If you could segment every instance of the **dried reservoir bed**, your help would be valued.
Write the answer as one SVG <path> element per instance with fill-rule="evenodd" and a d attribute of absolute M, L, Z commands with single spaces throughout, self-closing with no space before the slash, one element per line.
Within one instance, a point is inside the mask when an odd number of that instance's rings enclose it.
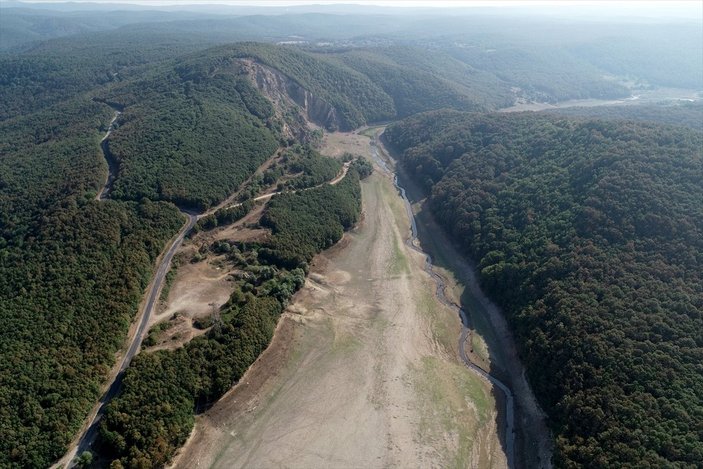
<path fill-rule="evenodd" d="M 456 347 L 461 326 L 458 317 L 434 298 L 434 284 L 423 270 L 424 258 L 404 244 L 410 226 L 403 204 L 389 177 L 377 172 L 362 183 L 364 209 L 361 223 L 337 245 L 316 258 L 305 287 L 297 294 L 280 321 L 273 342 L 236 387 L 198 419 L 195 430 L 175 462 L 174 467 L 505 467 L 506 459 L 498 436 L 497 405 L 492 388 L 460 364 Z M 350 141 L 355 149 L 364 148 L 359 139 L 369 140 L 357 134 L 333 134 L 326 139 L 325 154 L 336 154 Z"/>

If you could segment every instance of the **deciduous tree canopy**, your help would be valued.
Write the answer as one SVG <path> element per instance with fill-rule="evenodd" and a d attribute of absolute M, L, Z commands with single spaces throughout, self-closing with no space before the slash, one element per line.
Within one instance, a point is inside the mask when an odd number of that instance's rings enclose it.
<path fill-rule="evenodd" d="M 403 166 L 431 191 L 431 209 L 443 226 L 477 263 L 483 288 L 502 306 L 515 333 L 533 388 L 550 416 L 557 439 L 556 463 L 563 467 L 696 467 L 703 459 L 700 425 L 703 420 L 703 286 L 703 153 L 703 134 L 686 128 L 613 121 L 576 121 L 532 114 L 482 115 L 441 112 L 417 116 L 389 127 L 384 136 L 400 153 Z"/>
<path fill-rule="evenodd" d="M 304 283 L 305 269 L 314 255 L 339 240 L 345 230 L 355 222 L 360 212 L 360 190 L 358 176 L 353 168 L 342 182 L 334 186 L 327 185 L 301 192 L 277 196 L 268 203 L 264 224 L 272 228 L 271 241 L 264 243 L 226 245 L 230 258 L 247 273 L 237 280 L 234 293 L 205 335 L 195 339 L 175 351 L 144 352 L 137 357 L 127 370 L 121 394 L 110 403 L 101 426 L 102 453 L 126 467 L 160 467 L 168 462 L 178 447 L 184 443 L 194 424 L 193 413 L 220 398 L 244 373 L 269 344 L 280 313 L 290 298 Z M 223 250 L 219 243 L 215 248 Z"/>

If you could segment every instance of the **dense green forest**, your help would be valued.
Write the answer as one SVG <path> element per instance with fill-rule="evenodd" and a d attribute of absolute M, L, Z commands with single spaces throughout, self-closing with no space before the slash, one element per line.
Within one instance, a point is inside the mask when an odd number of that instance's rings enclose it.
<path fill-rule="evenodd" d="M 436 111 L 410 118 L 385 130 L 385 139 L 399 152 L 403 166 L 431 192 L 430 207 L 437 219 L 477 264 L 483 289 L 503 308 L 515 334 L 533 389 L 550 417 L 557 440 L 555 463 L 560 467 L 697 467 L 703 459 L 700 424 L 703 420 L 703 336 L 703 268 L 703 133 L 686 128 L 625 121 L 572 120 L 530 113 L 507 115 L 484 115 Z"/>
<path fill-rule="evenodd" d="M 260 43 L 244 43 L 207 50 L 206 54 L 213 64 L 231 63 L 235 58 L 250 58 L 281 72 L 310 94 L 306 99 L 320 100 L 310 104 L 317 108 L 332 107 L 334 118 L 319 123 L 333 130 L 350 130 L 365 124 L 406 116 L 423 111 L 447 107 L 462 110 L 472 110 L 508 106 L 514 98 L 509 85 L 494 75 L 482 72 L 445 54 L 408 47 L 378 48 L 361 50 L 356 48 L 327 50 L 313 47 L 306 49 L 276 46 Z M 295 89 L 289 87 L 288 91 L 297 102 L 303 102 Z"/>
<path fill-rule="evenodd" d="M 192 428 L 196 409 L 203 409 L 223 395 L 243 374 L 268 345 L 280 314 L 290 298 L 303 285 L 308 263 L 315 254 L 335 243 L 359 216 L 361 205 L 359 178 L 355 170 L 350 170 L 345 179 L 335 186 L 326 185 L 306 191 L 278 195 L 268 203 L 263 224 L 272 228 L 270 240 L 258 243 L 216 242 L 211 248 L 219 253 L 226 252 L 230 261 L 245 273 L 236 281 L 235 290 L 227 304 L 211 319 L 213 324 L 206 333 L 174 351 L 160 351 L 138 355 L 126 372 L 122 392 L 109 405 L 101 425 L 99 449 L 102 455 L 113 460 L 112 467 L 161 467 L 169 461 L 178 447 L 184 443 Z"/>
<path fill-rule="evenodd" d="M 139 76 L 160 63 L 182 54 L 206 47 L 202 41 L 185 39 L 174 34 L 143 33 L 132 35 L 110 33 L 89 37 L 69 37 L 41 43 L 20 54 L 0 55 L 0 120 L 45 109 L 49 105 L 59 103 L 101 86 L 123 82 Z"/>
<path fill-rule="evenodd" d="M 105 169 L 98 142 L 111 115 L 109 107 L 84 98 L 77 98 L 36 113 L 4 120 L 0 125 L 0 312 L 5 324 L 0 335 L 0 466 L 45 467 L 61 455 L 99 396 L 99 390 L 116 352 L 121 346 L 144 290 L 151 277 L 153 263 L 167 241 L 184 222 L 175 207 L 145 200 L 138 203 L 97 202 L 93 199 Z"/>
<path fill-rule="evenodd" d="M 281 184 L 284 188 L 293 190 L 313 187 L 335 178 L 342 168 L 342 164 L 337 160 L 323 156 L 318 152 L 309 146 L 295 145 L 286 151 L 283 156 L 284 166 L 285 171 L 293 176 Z"/>
<path fill-rule="evenodd" d="M 225 70 L 206 71 L 203 64 L 186 62 L 173 69 L 169 67 L 166 71 L 117 89 L 105 95 L 104 99 L 124 105 L 125 109 L 119 120 L 119 126 L 110 139 L 109 149 L 119 163 L 119 173 L 111 192 L 111 198 L 137 200 L 145 197 L 154 200 L 165 200 L 201 210 L 215 204 L 232 192 L 264 162 L 278 148 L 277 135 L 267 127 L 267 121 L 273 114 L 271 104 L 256 91 L 247 79 Z"/>
<path fill-rule="evenodd" d="M 405 117 L 418 112 L 442 108 L 452 108 L 462 110 L 477 110 L 487 105 L 491 107 L 500 107 L 509 105 L 513 98 L 506 83 L 502 82 L 491 75 L 486 74 L 439 52 L 430 52 L 420 49 L 404 47 L 395 48 L 355 49 L 335 54 L 327 54 L 354 69 L 364 74 L 381 87 L 393 100 L 396 110 L 396 117 Z"/>
<path fill-rule="evenodd" d="M 646 121 L 690 127 L 699 130 L 703 129 L 703 102 L 687 102 L 665 103 L 657 105 L 615 106 L 571 107 L 551 110 L 544 112 L 574 117 L 593 118 L 612 120 L 627 120 Z"/>
<path fill-rule="evenodd" d="M 426 100 L 423 105 L 429 109 L 434 107 L 457 108 L 457 106 L 484 107 L 489 109 L 498 108 L 510 105 L 514 98 L 510 85 L 493 74 L 476 68 L 451 56 L 447 49 L 442 47 L 426 48 L 415 46 L 397 46 L 391 46 L 359 49 L 340 52 L 338 57 L 353 66 L 358 57 L 362 65 L 366 60 L 375 66 L 369 69 L 374 73 L 383 73 L 386 67 L 391 68 L 391 76 L 398 78 L 401 90 L 407 88 L 401 84 L 406 80 L 413 82 L 420 81 L 418 90 L 433 96 L 438 101 L 433 105 L 420 95 L 414 99 Z M 456 95 L 457 103 L 447 100 L 451 95 Z M 414 107 L 412 112 L 420 112 L 421 107 Z M 393 87 L 389 87 L 389 94 L 396 92 Z M 468 97 L 472 104 L 465 102 Z M 390 85 L 386 78 L 385 82 Z"/>
<path fill-rule="evenodd" d="M 286 46 L 276 46 L 263 43 L 241 43 L 235 45 L 212 49 L 207 52 L 207 57 L 211 62 L 219 63 L 244 58 L 254 59 L 281 72 L 315 97 L 335 110 L 337 121 L 323 124 L 337 126 L 342 130 L 350 130 L 369 122 L 379 121 L 393 117 L 395 113 L 393 101 L 379 86 L 366 76 L 339 63 L 316 57 L 297 48 Z M 301 97 L 293 96 L 298 102 Z"/>

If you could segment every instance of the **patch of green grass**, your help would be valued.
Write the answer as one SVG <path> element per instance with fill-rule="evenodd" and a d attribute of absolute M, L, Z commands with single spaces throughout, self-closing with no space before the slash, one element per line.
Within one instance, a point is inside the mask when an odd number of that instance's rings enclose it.
<path fill-rule="evenodd" d="M 403 239 L 407 238 L 409 236 L 410 228 L 410 222 L 408 219 L 405 206 L 403 200 L 398 194 L 396 189 L 389 180 L 384 179 L 381 184 L 383 196 L 387 201 L 395 219 L 395 223 L 399 230 Z"/>
<path fill-rule="evenodd" d="M 478 353 L 481 348 L 475 349 L 480 356 L 489 363 L 496 363 L 500 364 L 505 362 L 501 349 L 497 345 L 499 342 L 488 317 L 488 313 L 480 302 L 471 293 L 468 288 L 465 288 L 461 298 L 462 305 L 470 315 L 474 329 L 473 334 L 474 337 L 479 336 L 478 340 L 483 344 L 483 353 Z M 472 343 L 476 348 L 476 343 Z"/>
<path fill-rule="evenodd" d="M 393 237 L 393 250 L 391 258 L 389 264 L 389 273 L 392 275 L 399 275 L 405 273 L 410 273 L 410 271 L 407 258 L 401 249 L 399 241 L 397 237 Z"/>
<path fill-rule="evenodd" d="M 177 275 L 177 271 L 179 266 L 183 263 L 183 258 L 182 254 L 176 254 L 173 258 L 171 262 L 170 268 L 167 273 L 165 277 L 165 281 L 162 287 L 159 298 L 162 302 L 166 301 L 168 297 L 170 290 Z"/>
<path fill-rule="evenodd" d="M 419 367 L 414 370 L 413 380 L 419 399 L 419 407 L 421 415 L 419 429 L 419 439 L 424 442 L 438 442 L 446 439 L 447 434 L 452 436 L 456 444 L 445 448 L 447 459 L 442 463 L 443 467 L 469 467 L 472 459 L 473 443 L 480 429 L 487 424 L 495 404 L 480 378 L 467 370 L 461 365 L 444 361 L 436 357 L 429 356 L 423 358 Z"/>
<path fill-rule="evenodd" d="M 379 184 L 383 198 L 388 204 L 390 209 L 393 214 L 394 222 L 399 229 L 401 236 L 409 230 L 409 222 L 405 213 L 405 208 L 401 199 L 397 195 L 395 188 L 387 180 L 383 179 Z M 389 275 L 398 275 L 403 273 L 410 274 L 410 269 L 408 259 L 401 246 L 401 240 L 394 236 L 393 241 L 393 252 L 388 267 Z"/>
<path fill-rule="evenodd" d="M 483 337 L 474 331 L 471 335 L 471 344 L 473 349 L 473 353 L 486 362 L 490 362 L 490 358 L 487 344 Z"/>
<path fill-rule="evenodd" d="M 419 312 L 427 317 L 430 322 L 430 328 L 432 332 L 434 340 L 443 346 L 447 354 L 452 355 L 455 353 L 455 345 L 458 340 L 458 335 L 450 326 L 447 316 L 439 308 L 443 308 L 434 295 L 434 284 L 429 289 L 424 288 L 416 292 L 416 300 Z"/>

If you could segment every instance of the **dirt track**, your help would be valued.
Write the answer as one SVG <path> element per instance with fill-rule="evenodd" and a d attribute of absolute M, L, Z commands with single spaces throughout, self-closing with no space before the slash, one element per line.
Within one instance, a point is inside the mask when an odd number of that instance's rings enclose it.
<path fill-rule="evenodd" d="M 423 270 L 424 258 L 403 244 L 410 223 L 390 179 L 377 173 L 363 183 L 364 217 L 358 228 L 333 249 L 317 257 L 309 278 L 282 319 L 271 346 L 245 375 L 240 383 L 198 420 L 195 431 L 175 462 L 175 467 L 505 467 L 506 461 L 496 430 L 496 404 L 491 388 L 465 368 L 457 359 L 457 338 L 461 329 L 458 316 L 435 300 L 432 281 Z"/>

